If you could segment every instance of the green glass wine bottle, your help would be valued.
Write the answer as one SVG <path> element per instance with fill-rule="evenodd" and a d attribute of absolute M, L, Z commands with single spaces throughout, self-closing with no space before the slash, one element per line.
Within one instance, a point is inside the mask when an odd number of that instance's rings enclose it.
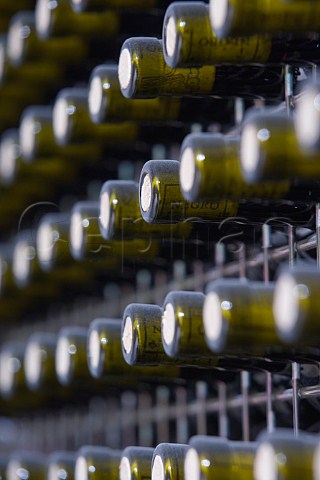
<path fill-rule="evenodd" d="M 257 33 L 278 34 L 276 33 L 287 34 L 304 34 L 311 31 L 317 32 L 319 28 L 320 18 L 320 8 L 317 2 L 310 0 L 305 1 L 301 0 L 285 2 L 281 0 L 272 0 L 266 3 L 262 0 L 255 0 L 245 3 L 240 0 L 210 0 L 209 4 L 211 24 L 214 31 L 219 38 L 224 38 L 228 36 L 247 36 Z"/>
<path fill-rule="evenodd" d="M 82 446 L 77 453 L 74 476 L 75 480 L 99 480 L 105 478 L 112 480 L 115 480 L 119 478 L 119 464 L 121 460 L 121 451 L 111 449 L 111 448 L 100 446 Z"/>
<path fill-rule="evenodd" d="M 232 125 L 235 117 L 235 107 L 233 99 L 197 98 L 159 97 L 155 98 L 139 99 L 139 102 L 133 99 L 126 98 L 122 94 L 118 77 L 118 65 L 103 64 L 96 67 L 92 72 L 89 84 L 88 100 L 90 116 L 93 122 L 97 123 L 101 123 L 113 121 L 126 121 L 130 120 L 142 122 L 154 122 L 157 124 L 153 127 L 159 129 L 165 126 L 164 122 L 172 122 L 179 121 L 192 123 L 195 119 L 204 124 L 217 122 L 223 124 Z M 159 132 L 153 135 L 159 136 Z M 145 136 L 149 139 L 149 134 Z M 146 124 L 144 128 L 146 131 Z"/>
<path fill-rule="evenodd" d="M 316 478 L 318 473 L 317 457 L 318 443 L 316 436 L 301 432 L 298 436 L 294 436 L 292 430 L 276 429 L 274 432 L 261 434 L 258 439 L 259 443 L 256 452 L 254 460 L 254 478 L 257 480 L 265 480 L 283 478 L 284 480 L 301 478 L 302 475 L 311 478 Z"/>
<path fill-rule="evenodd" d="M 273 302 L 273 310 L 276 329 L 280 339 L 285 343 L 289 344 L 316 345 L 318 341 L 319 335 L 317 316 L 319 297 L 317 293 L 319 288 L 320 276 L 317 270 L 308 265 L 295 266 L 292 270 L 280 272 L 277 280 L 275 286 Z"/>
<path fill-rule="evenodd" d="M 245 180 L 250 183 L 274 180 L 272 181 L 282 182 L 284 178 L 288 180 L 313 181 L 319 179 L 319 153 L 316 151 L 308 154 L 300 148 L 297 139 L 292 118 L 282 112 L 276 113 L 268 109 L 260 111 L 253 110 L 248 113 L 244 121 L 242 126 L 240 146 L 240 161 L 242 173 Z"/>
<path fill-rule="evenodd" d="M 158 445 L 154 450 L 152 462 L 152 480 L 166 480 L 167 478 L 171 478 L 180 479 L 184 478 L 184 462 L 188 447 L 187 445 L 170 443 L 162 443 Z"/>
<path fill-rule="evenodd" d="M 183 96 L 212 95 L 218 98 L 230 98 L 241 97 L 246 99 L 265 98 L 278 101 L 284 98 L 284 70 L 280 67 L 246 66 L 242 67 L 232 66 L 205 66 L 190 68 L 181 68 L 173 69 L 167 65 L 164 58 L 162 40 L 150 37 L 133 37 L 127 39 L 122 46 L 119 61 L 119 80 L 123 95 L 128 98 L 151 98 L 159 96 Z"/>
<path fill-rule="evenodd" d="M 254 457 L 257 446 L 254 442 L 229 441 L 225 438 L 209 436 L 193 436 L 189 441 L 189 448 L 185 456 L 184 471 L 186 480 L 213 480 L 217 476 L 222 479 L 232 479 L 239 478 L 243 480 L 254 480 L 253 467 Z"/>
<path fill-rule="evenodd" d="M 76 453 L 71 452 L 67 451 L 57 451 L 50 454 L 48 458 L 48 469 L 47 480 L 74 480 L 74 471 L 76 459 Z"/>
<path fill-rule="evenodd" d="M 123 451 L 119 469 L 119 480 L 151 480 L 151 466 L 154 449 L 145 447 L 126 447 Z"/>

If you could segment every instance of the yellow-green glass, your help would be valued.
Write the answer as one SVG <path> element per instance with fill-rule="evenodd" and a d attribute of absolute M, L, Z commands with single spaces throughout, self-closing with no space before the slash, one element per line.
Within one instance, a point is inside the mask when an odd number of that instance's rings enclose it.
<path fill-rule="evenodd" d="M 318 31 L 320 23 L 320 7 L 319 3 L 312 0 L 297 0 L 293 1 L 273 0 L 246 0 L 246 2 L 239 0 L 227 0 L 227 13 L 225 21 L 219 28 L 215 30 L 217 35 L 221 37 L 232 36 L 236 36 L 266 33 L 304 33 L 310 31 Z M 214 8 L 211 17 L 211 22 L 214 27 Z M 216 0 L 210 0 L 210 7 Z M 222 5 L 226 4 L 223 0 Z"/>
<path fill-rule="evenodd" d="M 128 447 L 124 449 L 122 455 L 122 459 L 120 465 L 120 480 L 151 480 L 151 465 L 154 449 L 145 447 Z"/>
<path fill-rule="evenodd" d="M 243 179 L 239 162 L 239 155 L 240 137 L 226 136 L 220 134 L 204 133 L 198 134 L 189 134 L 184 140 L 181 146 L 180 153 L 180 184 L 183 195 L 188 201 L 194 202 L 200 200 L 210 200 L 222 198 L 244 199 L 255 198 L 265 198 L 272 199 L 283 198 L 288 193 L 290 186 L 290 181 L 284 181 L 274 182 L 267 180 L 253 184 L 249 184 Z M 193 171 L 193 178 L 190 178 L 190 169 Z M 187 176 L 187 180 L 183 179 Z"/>
<path fill-rule="evenodd" d="M 168 8 L 165 15 L 163 25 L 164 53 L 166 62 L 173 68 L 191 67 L 205 65 L 230 64 L 241 64 L 248 63 L 263 64 L 268 60 L 271 50 L 271 38 L 256 35 L 251 37 L 237 37 L 222 39 L 217 37 L 212 29 L 210 21 L 208 5 L 203 2 L 174 2 Z"/>
<path fill-rule="evenodd" d="M 183 197 L 180 186 L 179 179 L 179 175 L 180 165 L 178 161 L 172 160 L 151 160 L 144 165 L 141 172 L 139 188 L 140 196 L 140 208 L 142 216 L 148 223 L 170 224 L 181 222 L 196 221 L 213 221 L 218 222 L 227 217 L 232 217 L 237 215 L 239 205 L 238 202 L 219 198 L 212 201 L 204 201 L 190 202 Z M 148 190 L 144 187 L 148 184 Z"/>

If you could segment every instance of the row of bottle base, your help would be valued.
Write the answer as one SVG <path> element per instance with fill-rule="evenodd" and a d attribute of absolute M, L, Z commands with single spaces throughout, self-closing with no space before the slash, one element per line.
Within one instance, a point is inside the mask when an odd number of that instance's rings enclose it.
<path fill-rule="evenodd" d="M 2 457 L 0 471 L 2 480 L 25 480 L 29 479 L 42 480 L 91 480 L 105 478 L 112 478 L 122 480 L 165 480 L 169 479 L 192 480 L 212 480 L 216 478 L 228 479 L 239 478 L 246 480 L 253 480 L 305 478 L 315 480 L 320 479 L 320 441 L 318 436 L 302 433 L 298 436 L 294 436 L 291 430 L 278 430 L 260 435 L 257 442 L 232 441 L 219 437 L 196 436 L 191 438 L 187 444 L 162 443 L 152 448 L 130 446 L 121 451 L 101 446 L 84 446 L 76 452 L 55 452 L 48 456 L 25 452 L 15 452 L 8 458 Z"/>

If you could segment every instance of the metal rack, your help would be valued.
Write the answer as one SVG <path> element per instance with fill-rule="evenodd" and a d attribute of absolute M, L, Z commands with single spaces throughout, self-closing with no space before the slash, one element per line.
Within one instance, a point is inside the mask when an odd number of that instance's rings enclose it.
<path fill-rule="evenodd" d="M 213 373 L 209 377 L 208 382 L 199 381 L 191 387 L 187 384 L 167 385 L 157 386 L 155 396 L 147 389 L 138 393 L 130 390 L 122 392 L 119 400 L 117 394 L 106 392 L 105 396 L 94 397 L 86 404 L 73 407 L 66 405 L 55 413 L 50 411 L 32 412 L 31 418 L 23 416 L 19 418 L 1 419 L 5 426 L 8 421 L 13 432 L 20 432 L 13 436 L 12 448 L 16 449 L 53 450 L 57 448 L 76 449 L 86 443 L 102 443 L 119 448 L 132 444 L 148 446 L 168 440 L 185 443 L 191 434 L 218 434 L 223 437 L 229 437 L 230 416 L 238 415 L 237 423 L 239 428 L 234 438 L 246 440 L 252 440 L 256 434 L 252 430 L 251 411 L 257 408 L 264 412 L 265 420 L 261 422 L 258 431 L 265 428 L 272 432 L 277 425 L 275 412 L 281 403 L 287 417 L 292 415 L 292 427 L 295 435 L 299 435 L 300 421 L 300 404 L 302 400 L 308 400 L 320 397 L 320 386 L 315 375 L 315 384 L 310 386 L 302 386 L 300 364 L 293 362 L 291 378 L 284 378 L 281 388 L 274 386 L 274 374 L 268 372 L 256 374 L 261 382 L 265 382 L 265 388 L 260 391 L 250 386 L 250 379 L 256 375 L 245 371 L 241 373 L 238 387 L 230 392 L 230 384 L 215 379 Z M 319 235 L 313 234 L 300 241 L 295 242 L 293 229 L 289 225 L 288 236 L 291 241 L 285 246 L 273 249 L 267 246 L 251 258 L 245 258 L 240 248 L 239 258 L 233 262 L 219 265 L 204 273 L 198 263 L 194 266 L 195 273 L 181 279 L 181 269 L 177 268 L 177 277 L 157 288 L 132 292 L 129 296 L 121 297 L 121 304 L 97 300 L 81 301 L 66 312 L 62 306 L 60 315 L 49 313 L 46 319 L 20 328 L 20 339 L 27 339 L 34 329 L 56 332 L 65 324 L 87 325 L 93 318 L 104 315 L 107 310 L 111 316 L 120 316 L 125 305 L 134 301 L 145 303 L 154 303 L 164 298 L 167 292 L 173 289 L 203 289 L 207 283 L 222 276 L 242 276 L 252 268 L 261 267 L 263 271 L 263 278 L 266 284 L 269 280 L 270 261 L 283 261 L 291 263 L 301 252 L 309 252 L 317 249 Z M 10 331 L 7 337 L 9 339 L 16 331 Z M 319 364 L 314 364 L 314 370 L 319 371 Z M 170 429 L 170 424 L 174 424 L 174 435 Z M 264 234 L 264 241 L 268 244 L 266 240 L 268 236 Z M 214 386 L 214 391 L 210 391 L 210 386 Z"/>

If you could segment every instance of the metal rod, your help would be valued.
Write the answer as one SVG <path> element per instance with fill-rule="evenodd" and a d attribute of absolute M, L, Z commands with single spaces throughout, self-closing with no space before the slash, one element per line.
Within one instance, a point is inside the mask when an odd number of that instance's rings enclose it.
<path fill-rule="evenodd" d="M 298 437 L 299 431 L 299 396 L 300 374 L 300 366 L 297 362 L 293 362 L 292 367 L 292 377 L 293 399 L 293 423 L 294 435 Z"/>
<path fill-rule="evenodd" d="M 291 225 L 289 225 L 288 228 L 288 236 L 289 256 L 289 266 L 292 267 L 293 267 L 296 259 L 296 253 L 295 234 L 295 228 Z"/>
<path fill-rule="evenodd" d="M 299 390 L 299 397 L 301 398 L 305 398 L 320 397 L 320 385 L 318 384 L 319 385 L 305 387 L 301 387 Z"/>
<path fill-rule="evenodd" d="M 250 374 L 246 371 L 241 371 L 241 381 L 242 403 L 242 425 L 243 441 L 250 441 L 250 428 L 249 405 L 249 390 Z"/>
<path fill-rule="evenodd" d="M 262 236 L 263 240 L 262 244 L 263 254 L 263 274 L 265 284 L 269 283 L 270 279 L 269 253 L 269 250 L 271 246 L 271 226 L 268 224 L 264 224 L 262 227 Z"/>
<path fill-rule="evenodd" d="M 176 443 L 187 443 L 189 436 L 188 414 L 187 413 L 187 404 L 188 402 L 186 389 L 182 387 L 178 387 L 176 390 L 176 402 L 181 408 L 184 413 L 176 419 Z"/>
<path fill-rule="evenodd" d="M 246 247 L 244 243 L 241 243 L 239 249 L 238 253 L 239 265 L 239 275 L 240 279 L 245 279 L 246 277 Z"/>
<path fill-rule="evenodd" d="M 218 242 L 215 246 L 215 265 L 216 265 L 215 269 L 221 277 L 223 276 L 224 272 L 223 273 L 226 257 L 226 247 L 224 243 L 222 242 Z"/>
<path fill-rule="evenodd" d="M 312 79 L 315 83 L 316 82 L 318 81 L 319 73 L 319 66 L 317 64 L 313 64 L 312 67 Z"/>
<path fill-rule="evenodd" d="M 154 303 L 155 295 L 163 299 L 170 289 L 192 290 L 194 286 L 194 277 L 191 275 L 175 283 L 167 282 L 165 285 L 156 287 L 157 293 L 154 288 L 140 293 L 140 299 L 141 303 Z M 239 261 L 234 261 L 204 273 L 201 281 L 204 285 L 223 276 L 228 277 L 239 275 Z M 72 319 L 69 312 L 64 311 L 63 315 L 64 321 L 59 321 L 59 315 L 56 311 L 54 315 L 51 312 L 45 320 L 45 324 L 48 331 L 54 332 L 59 330 L 59 326 L 66 324 L 72 324 Z M 316 235 L 312 234 L 311 236 L 296 243 L 295 248 L 297 253 L 310 251 L 317 248 L 317 242 Z M 120 315 L 125 306 L 136 301 L 135 290 L 126 288 L 121 297 L 121 301 L 118 305 L 123 307 L 112 314 L 114 315 Z M 283 260 L 289 257 L 289 245 L 269 250 L 269 262 Z M 251 258 L 247 258 L 246 263 L 246 271 L 264 265 L 264 253 L 260 252 Z M 27 327 L 21 332 L 21 340 L 27 339 L 36 329 L 43 328 L 44 323 L 42 318 L 37 322 Z M 95 313 L 93 317 L 87 315 L 86 319 L 102 316 L 105 314 L 105 301 L 94 300 L 96 303 L 94 309 Z M 3 342 L 13 338 L 13 333 L 0 326 L 0 335 Z M 83 309 L 83 307 L 73 307 L 74 313 L 72 315 L 78 317 Z"/>
<path fill-rule="evenodd" d="M 245 106 L 244 99 L 240 97 L 237 97 L 235 100 L 235 125 L 239 127 L 240 127 L 241 124 L 243 120 L 245 113 Z"/>
<path fill-rule="evenodd" d="M 266 391 L 267 395 L 266 408 L 267 424 L 267 428 L 268 432 L 270 432 L 274 431 L 275 425 L 275 417 L 273 409 L 272 394 L 272 373 L 270 372 L 266 372 Z"/>
<path fill-rule="evenodd" d="M 208 393 L 208 385 L 204 382 L 201 381 L 196 383 L 196 403 L 198 406 L 198 411 L 196 415 L 197 435 L 207 435 L 207 418 L 206 405 Z"/>
<path fill-rule="evenodd" d="M 291 115 L 293 110 L 294 105 L 293 101 L 294 93 L 294 74 L 293 76 L 294 71 L 293 67 L 289 65 L 285 65 L 285 101 L 288 114 Z"/>
<path fill-rule="evenodd" d="M 218 391 L 219 413 L 219 436 L 225 438 L 229 437 L 228 436 L 228 427 L 227 404 L 227 388 L 225 383 L 223 382 L 218 382 Z"/>
<path fill-rule="evenodd" d="M 170 394 L 169 389 L 163 386 L 157 388 L 156 393 L 156 406 L 153 411 L 154 418 L 156 422 L 156 438 L 157 443 L 169 442 L 169 422 L 170 416 L 165 413 L 169 411 L 170 406 L 169 403 L 169 396 Z M 183 416 L 185 413 L 185 409 L 183 406 Z"/>

